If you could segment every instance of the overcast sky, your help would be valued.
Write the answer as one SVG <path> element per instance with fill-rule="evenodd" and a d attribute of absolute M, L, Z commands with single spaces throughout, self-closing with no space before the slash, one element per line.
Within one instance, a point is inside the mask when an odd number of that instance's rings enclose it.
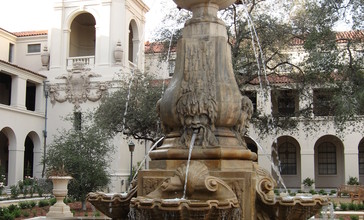
<path fill-rule="evenodd" d="M 53 10 L 53 0 L 0 0 L 0 27 L 8 31 L 13 32 L 36 30 L 46 30 L 49 28 L 51 19 L 48 19 L 51 17 Z M 150 7 L 150 11 L 146 15 L 146 34 L 145 38 L 147 41 L 151 31 L 159 25 L 165 10 L 161 10 L 161 6 L 163 2 L 169 2 L 173 5 L 172 0 L 144 0 L 145 3 Z"/>
<path fill-rule="evenodd" d="M 36 30 L 46 30 L 49 28 L 51 19 L 48 19 L 52 16 L 53 8 L 53 4 L 54 0 L 0 0 L 0 27 L 8 31 L 13 32 Z M 169 8 L 175 7 L 175 6 L 172 0 L 143 0 L 149 6 L 150 10 L 146 15 L 146 31 L 145 40 L 149 40 L 152 31 L 159 25 L 164 14 L 168 12 Z M 347 30 L 348 28 L 346 25 L 341 23 L 336 29 L 339 31 Z"/>

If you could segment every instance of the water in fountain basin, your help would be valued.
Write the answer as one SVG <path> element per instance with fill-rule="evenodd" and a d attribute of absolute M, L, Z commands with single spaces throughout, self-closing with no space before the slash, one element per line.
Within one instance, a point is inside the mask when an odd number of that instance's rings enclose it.
<path fill-rule="evenodd" d="M 198 132 L 198 130 L 194 130 L 192 136 L 189 149 L 189 153 L 186 167 L 186 171 L 184 187 L 184 191 L 182 199 L 185 199 L 186 197 L 186 191 L 188 178 L 187 178 L 188 176 L 189 166 L 192 152 L 194 145 L 195 140 Z"/>

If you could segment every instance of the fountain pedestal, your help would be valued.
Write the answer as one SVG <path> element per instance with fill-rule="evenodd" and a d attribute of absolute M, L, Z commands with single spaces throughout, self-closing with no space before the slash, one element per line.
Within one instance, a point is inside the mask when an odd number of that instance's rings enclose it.
<path fill-rule="evenodd" d="M 308 215 L 302 216 L 291 215 L 291 219 L 300 220 L 312 214 L 317 208 L 328 202 L 324 198 L 302 200 L 294 198 L 287 200 L 276 198 L 273 192 L 276 183 L 268 172 L 258 166 L 256 154 L 247 149 L 246 144 L 243 137 L 247 130 L 248 122 L 251 117 L 253 109 L 251 101 L 246 97 L 242 96 L 235 79 L 231 59 L 231 50 L 225 25 L 217 16 L 217 11 L 231 5 L 235 0 L 174 0 L 178 6 L 193 12 L 193 16 L 185 25 L 182 36 L 177 45 L 177 56 L 174 74 L 163 96 L 157 103 L 157 108 L 161 121 L 162 127 L 166 136 L 162 145 L 150 153 L 150 170 L 139 171 L 137 197 L 130 200 L 130 219 L 145 219 L 208 219 L 259 220 L 284 219 L 289 210 L 301 210 Z"/>

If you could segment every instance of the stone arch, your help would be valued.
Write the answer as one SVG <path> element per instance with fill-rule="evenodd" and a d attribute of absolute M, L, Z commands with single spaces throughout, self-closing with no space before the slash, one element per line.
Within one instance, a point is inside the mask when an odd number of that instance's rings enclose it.
<path fill-rule="evenodd" d="M 16 137 L 14 132 L 11 128 L 7 127 L 4 127 L 0 132 L 0 157 L 1 171 L 1 175 L 4 175 L 5 180 L 3 184 L 8 185 L 9 161 L 9 150 L 10 148 L 15 149 L 16 145 Z"/>
<path fill-rule="evenodd" d="M 133 63 L 136 64 L 137 64 L 138 54 L 140 41 L 139 30 L 139 26 L 136 21 L 135 19 L 131 19 L 128 26 L 128 60 Z"/>
<path fill-rule="evenodd" d="M 23 176 L 29 176 L 34 177 L 36 168 L 40 165 L 41 159 L 41 143 L 39 135 L 36 132 L 32 131 L 33 132 L 29 132 L 24 141 L 24 163 Z"/>
<path fill-rule="evenodd" d="M 364 182 L 364 136 L 359 143 L 358 146 L 358 153 L 359 169 L 359 180 L 360 184 L 363 184 Z"/>
<path fill-rule="evenodd" d="M 274 161 L 275 164 L 279 164 L 279 168 L 280 174 L 286 187 L 293 188 L 301 188 L 301 163 L 300 146 L 298 141 L 292 136 L 285 135 L 277 138 L 277 143 L 272 145 L 272 159 L 280 161 Z M 277 178 L 277 173 L 272 172 L 275 178 Z"/>
<path fill-rule="evenodd" d="M 342 141 L 337 137 L 333 135 L 324 135 L 317 140 L 314 146 L 315 158 L 314 157 L 315 169 L 315 187 L 320 188 L 326 187 L 333 188 L 337 187 L 345 182 L 344 146 Z"/>
<path fill-rule="evenodd" d="M 96 20 L 95 16 L 91 13 L 87 11 L 79 11 L 73 14 L 69 19 L 67 23 L 70 31 L 69 42 L 69 57 L 95 56 L 96 42 Z"/>

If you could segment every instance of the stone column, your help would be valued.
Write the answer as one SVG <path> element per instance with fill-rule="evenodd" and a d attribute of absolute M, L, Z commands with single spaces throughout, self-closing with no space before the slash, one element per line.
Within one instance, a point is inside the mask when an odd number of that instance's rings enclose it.
<path fill-rule="evenodd" d="M 24 147 L 18 146 L 9 146 L 9 161 L 8 180 L 8 186 L 15 185 L 18 181 L 23 179 L 24 159 Z"/>
<path fill-rule="evenodd" d="M 361 139 L 361 135 L 358 133 L 350 133 L 352 134 L 347 135 L 343 141 L 344 149 L 344 163 L 343 161 L 344 166 L 345 178 L 345 182 L 348 181 L 350 177 L 357 177 L 359 181 L 359 156 L 358 158 L 359 151 L 358 147 Z"/>
<path fill-rule="evenodd" d="M 314 149 L 308 150 L 301 149 L 301 181 L 301 189 L 303 189 L 303 186 L 302 181 L 308 177 L 314 180 L 315 180 L 315 166 L 314 153 Z"/>
<path fill-rule="evenodd" d="M 11 106 L 22 109 L 26 109 L 25 103 L 26 97 L 26 79 L 22 78 L 19 76 L 14 76 L 12 77 L 11 102 Z"/>
<path fill-rule="evenodd" d="M 35 111 L 38 112 L 42 112 L 43 108 L 43 102 L 44 104 L 43 99 L 44 101 L 43 96 L 43 84 L 36 84 L 36 90 L 35 107 Z"/>

